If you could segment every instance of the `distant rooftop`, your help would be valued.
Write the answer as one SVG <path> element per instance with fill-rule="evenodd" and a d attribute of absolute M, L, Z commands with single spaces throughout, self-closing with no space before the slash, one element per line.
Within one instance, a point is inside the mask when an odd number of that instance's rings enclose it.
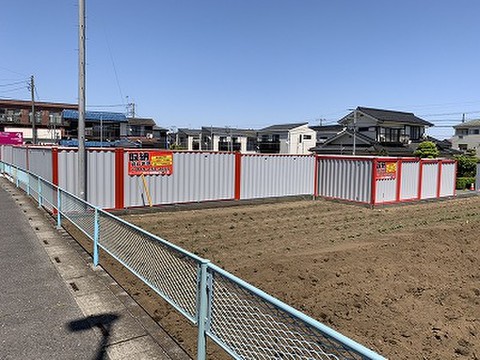
<path fill-rule="evenodd" d="M 435 125 L 414 115 L 413 113 L 389 110 L 370 108 L 364 107 L 357 107 L 356 110 L 360 112 L 370 116 L 375 119 L 381 122 L 398 122 L 415 125 L 432 126 Z M 339 121 L 342 123 L 346 118 L 346 117 Z"/>
<path fill-rule="evenodd" d="M 128 122 L 127 117 L 123 113 L 107 112 L 85 111 L 85 121 L 103 121 L 124 122 Z M 61 113 L 64 119 L 74 120 L 78 120 L 79 115 L 77 110 L 65 110 Z"/>
<path fill-rule="evenodd" d="M 301 122 L 303 123 L 298 123 L 280 124 L 274 125 L 264 128 L 260 130 L 262 132 L 285 131 L 291 130 L 298 127 L 309 124 L 307 123 L 309 122 Z"/>
<path fill-rule="evenodd" d="M 51 102 L 47 102 L 35 101 L 35 106 L 39 108 L 57 109 L 61 110 L 68 109 L 77 109 L 79 104 L 56 103 Z M 32 102 L 28 100 L 3 99 L 0 99 L 0 106 L 4 107 L 8 106 L 21 107 L 31 107 Z"/>
<path fill-rule="evenodd" d="M 454 129 L 461 128 L 478 127 L 480 127 L 480 119 L 474 119 L 476 120 L 472 120 L 461 123 L 452 127 L 456 128 Z"/>

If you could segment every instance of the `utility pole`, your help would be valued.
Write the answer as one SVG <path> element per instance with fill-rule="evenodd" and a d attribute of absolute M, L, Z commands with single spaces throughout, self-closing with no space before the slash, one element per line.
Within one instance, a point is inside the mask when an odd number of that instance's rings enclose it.
<path fill-rule="evenodd" d="M 79 95 L 78 118 L 78 194 L 80 198 L 86 200 L 86 168 L 85 135 L 85 107 L 86 109 L 85 100 L 85 0 L 79 0 L 79 80 L 78 89 Z"/>
<path fill-rule="evenodd" d="M 30 79 L 30 88 L 31 92 L 32 110 L 32 143 L 35 145 L 37 142 L 36 121 L 35 110 L 35 100 L 34 96 L 35 92 L 34 86 L 34 76 L 32 75 Z"/>

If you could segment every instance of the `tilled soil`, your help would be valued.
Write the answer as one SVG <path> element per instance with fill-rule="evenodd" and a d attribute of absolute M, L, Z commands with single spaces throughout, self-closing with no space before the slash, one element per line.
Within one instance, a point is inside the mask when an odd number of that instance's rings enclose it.
<path fill-rule="evenodd" d="M 123 216 L 126 220 L 205 258 L 349 337 L 391 359 L 480 359 L 480 197 L 472 197 L 373 209 L 321 200 L 285 202 L 206 209 L 129 215 Z M 149 289 L 115 266 L 113 261 L 103 258 L 104 266 L 110 266 L 127 290 L 191 353 L 195 353 L 196 332 L 174 310 L 167 306 Z M 224 358 L 222 351 L 210 346 L 208 359 Z"/>

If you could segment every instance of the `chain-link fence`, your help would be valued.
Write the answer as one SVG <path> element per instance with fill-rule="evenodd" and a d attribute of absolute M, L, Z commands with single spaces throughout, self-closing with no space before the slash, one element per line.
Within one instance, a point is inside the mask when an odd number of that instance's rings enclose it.
<path fill-rule="evenodd" d="M 384 359 L 383 357 L 263 292 L 231 274 L 201 258 L 92 205 L 36 175 L 1 161 L 0 170 L 18 187 L 24 190 L 38 202 L 39 206 L 44 207 L 57 217 L 57 226 L 62 226 L 62 220 L 67 220 L 79 229 L 93 242 L 94 264 L 98 266 L 98 253 L 100 248 L 113 257 L 161 296 L 187 318 L 198 326 L 198 338 L 197 359 L 206 359 L 206 337 L 209 337 L 235 359 L 306 359 Z"/>

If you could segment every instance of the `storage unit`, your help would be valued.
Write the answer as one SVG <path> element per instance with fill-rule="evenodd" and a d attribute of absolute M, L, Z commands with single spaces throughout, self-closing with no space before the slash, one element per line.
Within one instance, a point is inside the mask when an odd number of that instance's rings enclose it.
<path fill-rule="evenodd" d="M 87 175 L 87 200 L 96 206 L 108 209 L 118 209 L 167 204 L 309 195 L 374 205 L 455 196 L 456 166 L 455 160 L 360 156 L 337 156 L 244 154 L 229 152 L 206 152 L 172 151 L 157 149 L 88 148 L 86 157 Z M 30 171 L 78 196 L 78 150 L 74 148 L 11 146 L 1 146 L 0 153 L 2 160 Z"/>
<path fill-rule="evenodd" d="M 456 161 L 446 159 L 431 159 L 379 157 L 327 156 L 317 156 L 318 175 L 317 182 L 319 196 L 336 199 L 365 203 L 373 205 L 394 203 L 407 201 L 445 197 L 455 195 L 456 170 Z"/>

